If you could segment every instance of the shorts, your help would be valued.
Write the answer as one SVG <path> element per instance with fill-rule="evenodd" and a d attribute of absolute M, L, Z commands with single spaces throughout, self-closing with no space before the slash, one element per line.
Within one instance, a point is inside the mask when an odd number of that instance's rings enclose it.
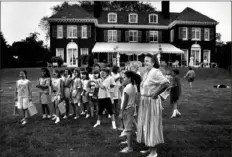
<path fill-rule="evenodd" d="M 124 111 L 123 116 L 123 121 L 125 129 L 126 132 L 133 131 L 133 123 L 134 117 L 135 107 L 130 107 Z"/>
<path fill-rule="evenodd" d="M 110 98 L 105 98 L 101 99 L 98 99 L 98 107 L 99 105 L 98 115 L 102 116 L 101 115 L 103 114 L 103 110 L 106 109 L 110 115 L 113 115 L 113 106 Z"/>
<path fill-rule="evenodd" d="M 193 82 L 194 80 L 194 78 L 188 78 L 188 82 Z"/>
<path fill-rule="evenodd" d="M 29 104 L 29 98 L 27 97 L 18 97 L 18 101 L 17 105 L 18 109 L 27 109 Z"/>

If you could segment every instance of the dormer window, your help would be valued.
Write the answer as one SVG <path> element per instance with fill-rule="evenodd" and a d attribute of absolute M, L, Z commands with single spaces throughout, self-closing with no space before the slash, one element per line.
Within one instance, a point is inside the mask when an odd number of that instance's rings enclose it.
<path fill-rule="evenodd" d="M 150 14 L 149 17 L 149 23 L 156 23 L 157 25 L 158 21 L 158 15 L 156 14 Z"/>
<path fill-rule="evenodd" d="M 108 16 L 108 23 L 117 23 L 117 14 L 115 13 L 109 13 Z"/>
<path fill-rule="evenodd" d="M 138 22 L 138 18 L 137 14 L 133 13 L 129 14 L 129 23 L 137 23 Z"/>

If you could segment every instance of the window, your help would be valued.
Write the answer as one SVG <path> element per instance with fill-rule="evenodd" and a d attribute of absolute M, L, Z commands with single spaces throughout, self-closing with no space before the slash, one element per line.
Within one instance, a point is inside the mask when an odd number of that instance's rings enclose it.
<path fill-rule="evenodd" d="M 87 26 L 85 25 L 83 26 L 82 27 L 82 38 L 85 38 L 86 40 L 87 36 Z"/>
<path fill-rule="evenodd" d="M 129 14 L 129 23 L 137 23 L 137 14 L 133 13 L 131 14 Z"/>
<path fill-rule="evenodd" d="M 115 13 L 109 13 L 108 16 L 108 23 L 117 23 L 117 14 Z"/>
<path fill-rule="evenodd" d="M 57 48 L 56 51 L 56 56 L 59 57 L 61 57 L 64 61 L 64 49 L 62 48 Z"/>
<path fill-rule="evenodd" d="M 129 33 L 129 41 L 132 42 L 137 42 L 138 40 L 138 31 L 134 30 L 130 30 Z"/>
<path fill-rule="evenodd" d="M 108 30 L 108 42 L 117 42 L 117 30 Z"/>
<path fill-rule="evenodd" d="M 187 27 L 183 27 L 183 38 L 181 39 L 186 40 L 188 39 L 188 31 Z"/>
<path fill-rule="evenodd" d="M 182 65 L 187 66 L 188 66 L 188 49 L 183 49 L 184 53 L 184 54 L 181 55 L 181 57 Z"/>
<path fill-rule="evenodd" d="M 88 48 L 81 48 L 81 55 L 88 55 Z"/>
<path fill-rule="evenodd" d="M 69 26 L 71 25 L 67 26 L 67 38 L 77 38 L 77 26 Z"/>
<path fill-rule="evenodd" d="M 199 28 L 192 28 L 192 40 L 200 40 L 200 39 L 201 35 L 200 37 L 201 31 L 201 29 Z"/>
<path fill-rule="evenodd" d="M 205 28 L 204 31 L 204 40 L 209 41 L 209 31 L 210 33 L 209 28 Z"/>
<path fill-rule="evenodd" d="M 158 23 L 158 15 L 156 14 L 150 14 L 149 17 L 149 23 Z"/>
<path fill-rule="evenodd" d="M 62 25 L 58 25 L 57 28 L 57 38 L 61 39 L 62 37 L 63 39 L 63 26 Z"/>
<path fill-rule="evenodd" d="M 158 31 L 149 31 L 149 36 L 150 42 L 158 42 Z"/>
<path fill-rule="evenodd" d="M 170 41 L 173 42 L 174 38 L 174 30 L 172 29 L 170 33 Z"/>

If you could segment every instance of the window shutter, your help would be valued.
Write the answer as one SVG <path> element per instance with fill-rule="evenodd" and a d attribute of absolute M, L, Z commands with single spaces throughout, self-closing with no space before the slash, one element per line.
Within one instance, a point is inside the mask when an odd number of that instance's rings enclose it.
<path fill-rule="evenodd" d="M 66 38 L 67 34 L 67 26 L 65 25 L 63 25 L 63 38 Z"/>
<path fill-rule="evenodd" d="M 211 31 L 209 31 L 210 35 L 210 41 L 214 40 L 214 35 L 215 37 L 214 32 L 214 28 L 210 28 L 209 30 Z"/>
<path fill-rule="evenodd" d="M 87 27 L 87 37 L 90 38 L 91 38 L 91 26 L 89 24 Z"/>
<path fill-rule="evenodd" d="M 138 42 L 142 42 L 142 31 L 138 31 Z"/>
<path fill-rule="evenodd" d="M 149 42 L 149 31 L 146 31 L 146 42 Z"/>
<path fill-rule="evenodd" d="M 161 43 L 162 41 L 162 31 L 158 31 L 158 42 Z"/>
<path fill-rule="evenodd" d="M 188 27 L 188 39 L 192 40 L 191 39 L 192 37 L 191 33 L 192 35 L 192 27 Z"/>
<path fill-rule="evenodd" d="M 201 28 L 201 40 L 204 41 L 204 28 Z"/>
<path fill-rule="evenodd" d="M 125 31 L 125 41 L 129 41 L 129 31 Z"/>
<path fill-rule="evenodd" d="M 104 41 L 109 41 L 107 40 L 108 38 L 108 31 L 106 30 L 104 30 Z"/>
<path fill-rule="evenodd" d="M 52 36 L 53 38 L 57 38 L 57 26 L 55 25 L 53 26 L 52 27 Z"/>
<path fill-rule="evenodd" d="M 179 39 L 181 39 L 182 41 L 183 37 L 183 28 L 181 27 L 179 27 Z M 173 28 L 173 30 L 174 30 L 174 29 Z"/>
<path fill-rule="evenodd" d="M 81 26 L 79 24 L 77 27 L 77 37 L 81 38 L 81 32 L 82 34 L 81 30 Z"/>
<path fill-rule="evenodd" d="M 119 29 L 117 32 L 117 41 L 120 42 L 121 40 L 121 31 Z"/>

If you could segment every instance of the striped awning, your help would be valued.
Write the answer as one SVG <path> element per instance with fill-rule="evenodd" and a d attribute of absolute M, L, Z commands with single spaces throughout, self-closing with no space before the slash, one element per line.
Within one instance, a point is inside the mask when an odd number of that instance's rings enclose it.
<path fill-rule="evenodd" d="M 93 53 L 115 53 L 117 52 L 121 54 L 132 55 L 138 55 L 150 53 L 151 54 L 164 53 L 179 54 L 183 54 L 184 52 L 180 49 L 171 44 L 163 43 L 117 43 L 101 42 L 97 42 L 92 50 Z"/>

